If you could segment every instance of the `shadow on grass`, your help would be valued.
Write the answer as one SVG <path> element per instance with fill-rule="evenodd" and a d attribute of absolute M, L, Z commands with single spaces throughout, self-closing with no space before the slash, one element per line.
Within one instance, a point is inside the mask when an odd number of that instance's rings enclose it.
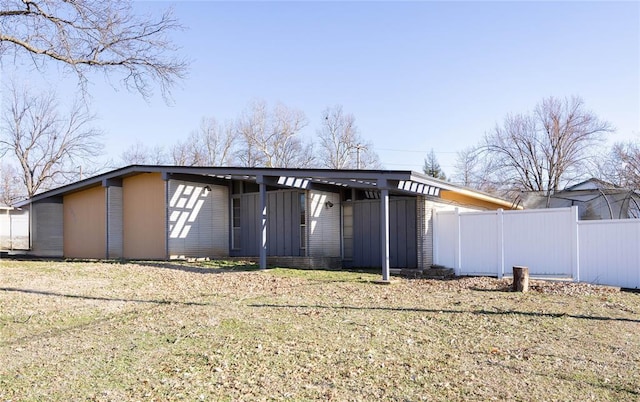
<path fill-rule="evenodd" d="M 511 310 L 497 311 L 491 311 L 482 309 L 478 310 L 457 310 L 435 309 L 415 308 L 393 307 L 382 307 L 376 306 L 370 307 L 348 306 L 308 305 L 293 305 L 271 304 L 250 304 L 249 307 L 262 308 L 280 308 L 284 309 L 293 308 L 350 310 L 375 311 L 406 312 L 411 312 L 441 314 L 463 314 L 486 315 L 518 315 L 534 317 L 563 318 L 562 317 L 600 321 L 620 321 L 625 322 L 640 323 L 640 319 L 620 318 L 580 315 L 561 313 L 543 313 Z"/>
<path fill-rule="evenodd" d="M 184 262 L 184 263 L 161 261 L 128 261 L 127 263 L 150 267 L 178 270 L 185 272 L 203 274 L 215 274 L 232 272 L 259 271 L 259 266 L 254 263 L 246 261 L 229 261 L 225 260 L 221 265 L 222 261 L 212 260 L 210 261 Z"/>
<path fill-rule="evenodd" d="M 507 286 L 503 286 L 492 288 L 488 288 L 472 287 L 468 288 L 473 291 L 484 292 L 497 292 L 501 293 L 506 292 L 513 292 L 512 287 L 513 286 L 509 285 Z"/>
<path fill-rule="evenodd" d="M 3 260 L 43 262 L 50 262 L 76 264 L 92 264 L 97 263 L 101 264 L 124 265 L 130 264 L 143 266 L 177 270 L 187 272 L 205 274 L 213 274 L 231 272 L 254 271 L 259 270 L 258 264 L 251 261 L 243 260 L 214 259 L 198 261 L 190 261 L 142 260 L 116 259 L 74 259 L 51 257 L 17 256 L 11 256 Z"/>
<path fill-rule="evenodd" d="M 255 257 L 243 257 L 219 258 L 192 261 L 180 260 L 141 260 L 119 259 L 73 259 L 58 257 L 39 257 L 27 255 L 22 257 L 15 255 L 1 258 L 5 260 L 68 263 L 72 264 L 77 263 L 94 263 L 120 265 L 125 265 L 129 264 L 166 269 L 170 269 L 193 273 L 210 274 L 233 272 L 259 271 L 260 267 Z M 333 268 L 311 268 L 289 267 L 276 266 L 270 265 L 266 270 L 281 268 L 291 269 L 302 273 L 306 271 L 319 271 L 341 273 L 339 272 L 370 274 L 381 274 L 381 268 L 357 268 L 353 267 Z"/>
<path fill-rule="evenodd" d="M 640 394 L 640 392 L 626 387 L 622 385 L 618 385 L 614 383 L 607 384 L 607 383 L 586 380 L 583 378 L 577 379 L 566 373 L 559 371 L 553 373 L 549 373 L 538 371 L 534 371 L 533 374 L 554 379 L 559 379 L 564 381 L 577 383 L 578 385 L 587 384 L 590 386 L 617 393 L 621 393 L 633 395 L 634 398 Z M 521 372 L 520 367 L 502 362 L 488 361 L 488 364 L 499 367 L 517 374 Z M 552 354 L 545 354 L 535 353 L 536 355 L 543 356 L 552 357 L 556 359 L 560 359 L 562 358 Z"/>
<path fill-rule="evenodd" d="M 108 264 L 113 264 L 124 265 L 128 264 L 165 269 L 179 270 L 179 271 L 202 274 L 214 274 L 232 272 L 255 271 L 259 270 L 259 265 L 251 261 L 245 260 L 212 259 L 208 260 L 188 261 L 176 260 L 172 261 L 160 260 L 137 260 L 119 259 L 117 260 L 101 260 L 96 262 Z M 80 262 L 80 260 L 74 260 L 71 262 Z"/>
<path fill-rule="evenodd" d="M 116 298 L 82 295 L 68 294 L 46 291 L 29 289 L 25 289 L 6 287 L 0 287 L 0 291 L 13 292 L 31 294 L 49 296 L 62 297 L 76 299 L 80 299 L 102 301 L 131 302 L 138 303 L 161 304 L 166 304 L 168 305 L 173 304 L 193 306 L 204 306 L 213 305 L 210 303 L 174 301 L 172 300 L 154 300 L 136 299 Z"/>

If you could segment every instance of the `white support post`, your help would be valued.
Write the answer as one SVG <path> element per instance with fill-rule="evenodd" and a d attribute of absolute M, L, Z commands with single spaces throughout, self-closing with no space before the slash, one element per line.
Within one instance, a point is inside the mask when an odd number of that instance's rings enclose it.
<path fill-rule="evenodd" d="M 574 282 L 580 282 L 580 265 L 579 256 L 580 252 L 579 233 L 579 215 L 578 206 L 572 206 L 571 209 L 572 242 L 572 255 L 571 259 L 572 263 L 572 278 Z"/>
<path fill-rule="evenodd" d="M 108 259 L 110 258 L 109 248 L 110 248 L 109 236 L 110 230 L 109 211 L 110 213 L 110 198 L 109 193 L 110 187 L 104 187 L 105 193 L 105 250 L 105 258 Z M 165 198 L 165 209 L 168 208 L 168 205 Z M 168 218 L 165 222 L 168 222 Z M 165 237 L 167 232 L 165 231 Z"/>
<path fill-rule="evenodd" d="M 168 176 L 164 181 L 165 208 L 165 231 L 164 235 L 165 241 L 165 259 L 168 260 L 170 259 L 169 241 L 170 231 L 169 233 L 170 223 L 170 206 L 169 183 Z"/>
<path fill-rule="evenodd" d="M 259 258 L 260 269 L 267 269 L 267 202 L 266 185 L 263 176 L 257 176 L 256 181 L 259 185 L 259 196 L 261 223 L 260 245 L 260 249 Z"/>
<path fill-rule="evenodd" d="M 500 280 L 504 275 L 505 271 L 504 256 L 504 213 L 503 209 L 497 209 L 497 246 L 498 270 L 498 274 L 497 276 Z"/>
<path fill-rule="evenodd" d="M 378 186 L 381 192 L 381 235 L 382 257 L 382 281 L 389 281 L 390 277 L 390 259 L 389 255 L 390 251 L 389 242 L 389 191 L 387 187 L 387 181 L 384 179 L 378 181 Z"/>
<path fill-rule="evenodd" d="M 167 172 L 162 172 L 161 177 L 164 183 L 164 217 L 165 221 L 164 236 L 165 257 L 166 261 L 170 259 L 169 241 L 170 233 L 170 205 L 169 186 L 170 174 Z M 107 190 L 108 193 L 108 187 Z"/>

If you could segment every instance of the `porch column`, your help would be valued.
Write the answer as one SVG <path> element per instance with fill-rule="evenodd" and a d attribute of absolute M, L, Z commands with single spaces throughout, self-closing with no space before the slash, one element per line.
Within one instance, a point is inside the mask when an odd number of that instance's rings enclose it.
<path fill-rule="evenodd" d="M 266 186 L 264 176 L 261 175 L 256 177 L 256 181 L 259 185 L 259 196 L 261 223 L 260 245 L 260 249 L 259 258 L 260 269 L 267 269 L 267 201 Z"/>
<path fill-rule="evenodd" d="M 389 281 L 390 267 L 390 260 L 389 255 L 390 251 L 389 242 L 389 192 L 386 179 L 381 179 L 377 181 L 379 189 L 380 187 L 381 213 L 381 232 L 382 266 L 382 281 Z"/>
<path fill-rule="evenodd" d="M 164 183 L 164 207 L 165 217 L 164 215 L 165 223 L 165 231 L 164 235 L 165 245 L 165 259 L 168 260 L 170 259 L 169 243 L 170 230 L 170 206 L 169 185 L 169 181 L 171 178 L 170 172 L 163 171 L 161 173 L 161 177 Z"/>

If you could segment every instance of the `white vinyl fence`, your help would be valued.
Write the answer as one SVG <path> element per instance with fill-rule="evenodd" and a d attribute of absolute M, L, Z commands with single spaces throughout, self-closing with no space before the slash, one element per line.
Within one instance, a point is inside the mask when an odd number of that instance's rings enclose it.
<path fill-rule="evenodd" d="M 568 278 L 577 281 L 630 288 L 640 288 L 640 219 L 579 221 L 577 207 L 518 211 L 502 211 L 474 212 L 442 211 L 434 214 L 434 263 L 455 268 L 456 275 L 481 275 L 502 277 L 511 274 L 513 266 L 528 266 L 530 276 Z"/>

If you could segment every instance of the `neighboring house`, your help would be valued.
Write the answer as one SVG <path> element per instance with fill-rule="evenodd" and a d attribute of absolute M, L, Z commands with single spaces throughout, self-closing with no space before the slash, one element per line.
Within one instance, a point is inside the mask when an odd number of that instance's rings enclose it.
<path fill-rule="evenodd" d="M 163 259 L 221 257 L 258 257 L 262 267 L 268 264 L 303 266 L 339 266 L 401 268 L 428 268 L 432 262 L 432 211 L 457 208 L 464 210 L 512 209 L 510 202 L 409 171 L 249 168 L 149 166 L 133 165 L 39 194 L 18 205 L 31 210 L 31 251 L 34 255 L 79 258 Z"/>
<path fill-rule="evenodd" d="M 0 251 L 16 251 L 29 249 L 29 218 L 28 209 L 15 208 L 0 204 Z"/>
<path fill-rule="evenodd" d="M 640 218 L 640 195 L 637 191 L 619 187 L 595 178 L 590 179 L 567 188 L 548 197 L 536 192 L 522 194 L 522 204 L 526 209 L 555 208 L 574 206 L 578 206 L 579 219 L 584 220 L 613 219 Z"/>

